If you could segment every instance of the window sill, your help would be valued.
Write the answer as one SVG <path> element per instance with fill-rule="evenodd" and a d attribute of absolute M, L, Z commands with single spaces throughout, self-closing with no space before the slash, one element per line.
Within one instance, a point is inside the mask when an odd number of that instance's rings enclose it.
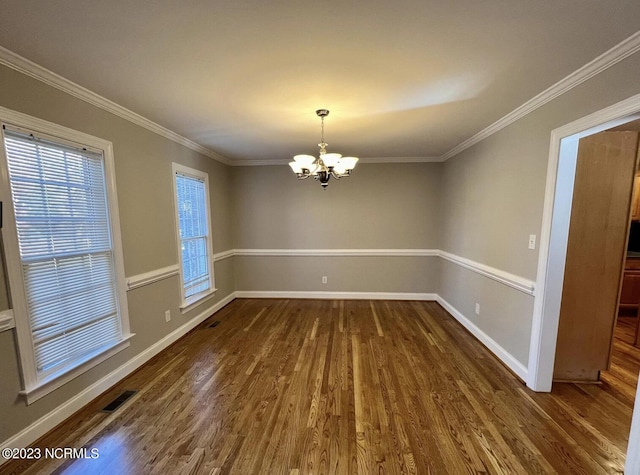
<path fill-rule="evenodd" d="M 183 303 L 179 308 L 182 314 L 186 313 L 193 309 L 197 306 L 204 302 L 202 301 L 212 296 L 219 290 L 214 288 L 200 294 L 191 297 L 185 301 Z"/>
<path fill-rule="evenodd" d="M 75 366 L 62 372 L 55 373 L 47 376 L 41 380 L 33 387 L 20 391 L 20 394 L 25 397 L 28 406 L 29 405 L 70 381 L 85 372 L 119 352 L 130 346 L 130 339 L 136 334 L 129 334 L 124 336 L 122 340 L 107 347 L 101 349 L 97 352 L 88 355 Z"/>

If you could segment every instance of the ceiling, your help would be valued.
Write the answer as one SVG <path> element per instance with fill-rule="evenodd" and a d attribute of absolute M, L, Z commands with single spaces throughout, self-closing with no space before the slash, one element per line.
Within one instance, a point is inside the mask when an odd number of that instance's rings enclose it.
<path fill-rule="evenodd" d="M 356 1 L 253 0 L 111 1 L 77 0 L 50 2 L 27 0 L 2 0 L 0 18 L 0 45 L 232 160 L 283 160 L 299 153 L 316 154 L 321 128 L 315 109 L 329 108 L 325 131 L 328 150 L 361 157 L 386 159 L 438 157 L 631 35 L 640 26 L 640 3 L 636 0 L 534 0 L 452 0 Z"/>

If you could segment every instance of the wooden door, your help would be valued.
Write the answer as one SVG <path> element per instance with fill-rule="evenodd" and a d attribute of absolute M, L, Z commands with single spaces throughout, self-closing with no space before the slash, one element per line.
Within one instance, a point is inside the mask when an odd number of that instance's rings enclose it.
<path fill-rule="evenodd" d="M 602 132 L 581 139 L 579 143 L 567 252 L 553 380 L 585 381 L 598 381 L 600 371 L 608 367 L 611 342 L 616 319 L 620 285 L 625 257 L 632 191 L 635 172 L 638 141 L 638 132 Z"/>

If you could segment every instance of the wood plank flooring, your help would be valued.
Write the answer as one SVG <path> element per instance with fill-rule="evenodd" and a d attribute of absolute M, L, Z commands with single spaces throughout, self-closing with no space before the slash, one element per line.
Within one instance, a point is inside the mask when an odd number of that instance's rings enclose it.
<path fill-rule="evenodd" d="M 638 358 L 639 352 L 623 350 L 614 359 L 616 367 L 601 385 L 556 384 L 551 394 L 534 394 L 441 307 L 434 302 L 283 300 L 240 299 L 235 301 L 41 439 L 35 446 L 98 448 L 99 459 L 40 460 L 32 463 L 11 462 L 0 468 L 1 473 L 128 474 L 453 474 L 479 473 L 502 474 L 583 474 L 622 473 L 633 403 L 628 387 L 637 384 L 624 359 Z M 139 391 L 112 415 L 98 411 L 128 388 Z M 214 328 L 207 327 L 214 319 L 221 322 Z"/>

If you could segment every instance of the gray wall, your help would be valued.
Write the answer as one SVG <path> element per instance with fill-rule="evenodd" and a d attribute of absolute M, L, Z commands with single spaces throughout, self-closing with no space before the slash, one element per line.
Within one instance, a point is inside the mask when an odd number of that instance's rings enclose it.
<path fill-rule="evenodd" d="M 113 143 L 125 269 L 125 275 L 131 276 L 178 263 L 173 197 L 171 165 L 173 161 L 208 172 L 210 182 L 214 253 L 232 248 L 231 217 L 231 171 L 228 167 L 116 116 L 6 67 L 0 65 L 0 106 L 43 119 L 108 140 Z M 156 342 L 234 290 L 233 262 L 225 259 L 215 265 L 216 284 L 219 290 L 215 296 L 185 315 L 179 313 L 179 279 L 174 277 L 128 292 L 131 331 L 137 334 L 131 341 L 131 346 L 29 406 L 18 396 L 21 386 L 15 340 L 12 331 L 0 332 L 0 441 L 9 438 Z M 0 309 L 7 307 L 5 292 L 0 288 Z M 171 322 L 165 323 L 164 312 L 168 308 L 173 314 Z"/>
<path fill-rule="evenodd" d="M 444 250 L 532 280 L 536 279 L 538 250 L 532 251 L 527 248 L 529 234 L 540 235 L 548 157 L 552 130 L 636 94 L 640 93 L 640 54 L 635 54 L 610 68 L 444 163 L 442 190 L 443 224 L 441 241 Z M 501 290 L 499 299 L 493 295 L 484 277 L 469 277 L 470 270 L 444 265 L 439 293 L 454 306 L 526 366 L 530 339 L 533 298 L 513 289 L 507 288 Z M 479 317 L 473 311 L 475 302 L 480 302 L 482 311 Z"/>
<path fill-rule="evenodd" d="M 235 258 L 236 289 L 253 291 L 352 292 L 435 293 L 439 285 L 440 261 L 439 257 L 401 257 L 389 256 L 373 257 L 351 256 L 288 256 L 284 257 L 266 256 L 240 256 Z M 327 284 L 321 284 L 322 275 L 327 277 Z"/>
<path fill-rule="evenodd" d="M 236 248 L 348 249 L 387 248 L 438 248 L 439 239 L 441 163 L 371 164 L 358 164 L 351 177 L 337 181 L 331 180 L 326 191 L 314 179 L 298 180 L 288 166 L 234 167 L 234 242 Z"/>
<path fill-rule="evenodd" d="M 237 249 L 437 249 L 439 245 L 440 201 L 442 163 L 415 163 L 410 164 L 359 164 L 349 178 L 331 182 L 325 191 L 314 179 L 298 180 L 288 166 L 237 167 L 233 168 L 234 184 L 234 242 Z M 360 257 L 242 256 L 235 258 L 236 289 L 256 291 L 326 291 L 435 293 L 438 285 L 439 263 L 436 257 Z M 328 284 L 321 284 L 321 276 L 327 276 Z"/>
<path fill-rule="evenodd" d="M 171 161 L 207 171 L 210 175 L 215 253 L 229 249 L 440 249 L 534 280 L 539 252 L 527 250 L 528 234 L 540 234 L 543 196 L 551 130 L 639 92 L 640 55 L 636 54 L 443 164 L 360 164 L 350 179 L 331 183 L 326 192 L 314 181 L 297 181 L 287 166 L 229 168 L 42 83 L 0 65 L 0 105 L 113 141 L 126 273 L 127 277 L 177 263 L 171 180 Z M 122 364 L 234 290 L 297 290 L 407 292 L 438 293 L 526 366 L 531 329 L 532 297 L 435 257 L 285 257 L 241 256 L 216 262 L 217 296 L 184 316 L 178 313 L 178 279 L 174 277 L 128 292 L 132 331 L 138 333 L 129 348 L 27 407 L 17 394 L 21 387 L 13 331 L 0 332 L 0 441 L 8 438 Z M 7 307 L 6 296 L 0 287 L 0 309 Z M 163 322 L 166 308 L 175 316 L 170 323 Z M 475 302 L 481 303 L 482 313 L 477 317 L 473 310 Z M 320 276 L 328 275 L 329 283 L 321 286 Z"/>

